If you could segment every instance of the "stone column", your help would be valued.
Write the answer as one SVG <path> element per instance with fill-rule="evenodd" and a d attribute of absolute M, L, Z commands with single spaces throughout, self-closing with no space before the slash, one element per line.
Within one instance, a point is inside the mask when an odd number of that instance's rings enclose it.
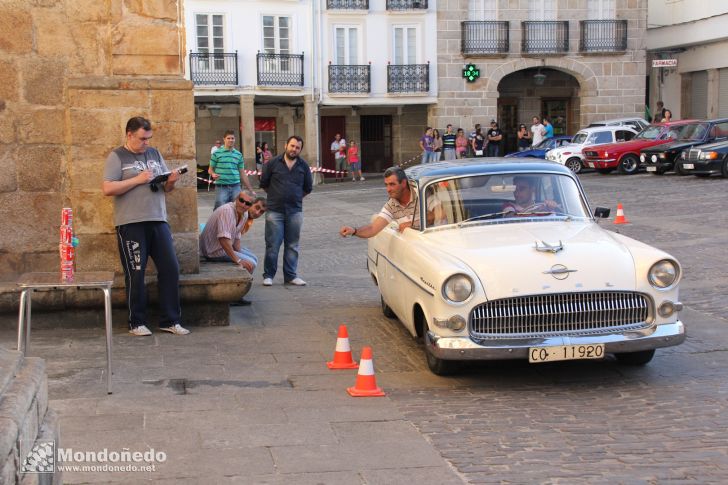
<path fill-rule="evenodd" d="M 319 160 L 320 160 L 318 135 L 319 119 L 318 105 L 315 100 L 309 98 L 305 98 L 304 103 L 304 109 L 305 131 L 303 134 L 304 141 L 303 156 L 308 161 L 311 166 L 319 166 Z"/>
<path fill-rule="evenodd" d="M 246 169 L 251 170 L 255 170 L 255 120 L 254 95 L 249 94 L 239 95 L 241 136 L 242 152 L 244 157 Z"/>
<path fill-rule="evenodd" d="M 719 79 L 719 73 L 718 69 L 707 69 L 707 118 L 710 119 L 717 118 L 719 109 L 719 96 L 720 92 Z"/>

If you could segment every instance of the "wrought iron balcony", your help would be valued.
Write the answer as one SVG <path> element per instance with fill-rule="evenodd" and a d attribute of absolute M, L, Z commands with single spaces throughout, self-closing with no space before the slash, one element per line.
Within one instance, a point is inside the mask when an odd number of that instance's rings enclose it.
<path fill-rule="evenodd" d="M 610 52 L 617 52 L 626 51 L 627 47 L 627 20 L 584 20 L 580 22 L 580 51 L 587 53 Z"/>
<path fill-rule="evenodd" d="M 238 85 L 237 52 L 233 53 L 220 53 L 194 52 L 190 51 L 189 57 L 190 71 L 190 78 L 194 85 Z"/>
<path fill-rule="evenodd" d="M 420 9 L 424 10 L 428 9 L 428 0 L 386 0 L 386 10 L 420 10 Z"/>
<path fill-rule="evenodd" d="M 369 93 L 371 90 L 371 65 L 335 65 L 329 64 L 329 83 L 328 87 L 329 93 Z"/>
<path fill-rule="evenodd" d="M 480 55 L 503 54 L 509 52 L 509 21 L 462 21 L 461 34 L 462 39 L 461 48 L 462 55 Z"/>
<path fill-rule="evenodd" d="M 569 49 L 569 25 L 568 21 L 524 21 L 522 24 L 522 53 L 527 54 L 558 54 L 567 53 Z"/>
<path fill-rule="evenodd" d="M 327 0 L 327 9 L 358 10 L 369 10 L 369 0 Z"/>
<path fill-rule="evenodd" d="M 387 65 L 388 93 L 429 93 L 429 64 L 390 65 Z"/>
<path fill-rule="evenodd" d="M 304 58 L 303 54 L 287 54 L 263 53 L 257 52 L 257 84 L 263 86 L 304 86 L 303 63 Z"/>

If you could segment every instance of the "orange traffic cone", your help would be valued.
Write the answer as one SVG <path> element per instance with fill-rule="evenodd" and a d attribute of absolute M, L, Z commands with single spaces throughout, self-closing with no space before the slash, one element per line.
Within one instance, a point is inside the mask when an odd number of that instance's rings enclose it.
<path fill-rule="evenodd" d="M 352 354 L 348 338 L 348 333 L 346 325 L 342 324 L 339 328 L 333 361 L 327 363 L 328 369 L 354 369 L 360 366 L 353 360 Z"/>
<path fill-rule="evenodd" d="M 621 203 L 617 203 L 617 213 L 613 223 L 616 224 L 625 224 L 629 223 L 624 214 L 624 212 L 623 207 Z"/>
<path fill-rule="evenodd" d="M 354 397 L 376 397 L 385 395 L 381 388 L 377 387 L 372 358 L 372 351 L 371 347 L 363 347 L 357 379 L 354 387 L 347 388 L 347 392 Z"/>

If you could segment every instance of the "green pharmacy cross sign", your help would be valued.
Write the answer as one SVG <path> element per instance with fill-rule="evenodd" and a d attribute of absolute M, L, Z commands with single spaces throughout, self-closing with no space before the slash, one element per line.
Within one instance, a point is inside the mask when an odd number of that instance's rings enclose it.
<path fill-rule="evenodd" d="M 469 82 L 473 82 L 477 80 L 480 76 L 480 71 L 476 66 L 472 64 L 468 64 L 463 71 L 463 77 Z"/>

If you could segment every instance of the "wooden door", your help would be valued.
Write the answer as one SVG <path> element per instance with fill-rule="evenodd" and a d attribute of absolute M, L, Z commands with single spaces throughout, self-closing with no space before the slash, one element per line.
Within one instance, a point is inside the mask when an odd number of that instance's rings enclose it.
<path fill-rule="evenodd" d="M 326 169 L 335 170 L 335 161 L 333 153 L 331 151 L 331 144 L 334 140 L 337 133 L 349 141 L 345 129 L 345 116 L 321 116 L 321 135 L 320 142 L 321 166 Z M 334 173 L 324 173 L 325 178 L 334 177 Z"/>

